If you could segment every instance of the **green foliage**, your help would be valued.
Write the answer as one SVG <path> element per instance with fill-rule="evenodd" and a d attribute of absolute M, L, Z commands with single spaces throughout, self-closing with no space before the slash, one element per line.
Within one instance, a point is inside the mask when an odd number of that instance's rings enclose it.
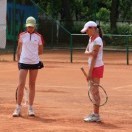
<path fill-rule="evenodd" d="M 80 32 L 84 25 L 84 22 L 74 22 L 74 25 L 72 33 L 76 33 L 80 34 Z"/>
<path fill-rule="evenodd" d="M 108 23 L 105 23 L 101 24 L 101 29 L 102 27 L 103 34 L 107 34 L 111 33 L 110 26 L 110 24 Z"/>
<path fill-rule="evenodd" d="M 109 21 L 110 16 L 110 12 L 109 9 L 103 8 L 104 7 L 100 8 L 100 9 L 96 15 L 97 16 L 97 20 L 101 20 L 101 21 L 105 22 Z"/>
<path fill-rule="evenodd" d="M 132 36 L 132 24 L 131 24 L 126 23 L 118 22 L 117 26 L 118 34 L 126 35 L 130 35 L 131 34 Z M 112 34 L 111 28 L 110 27 L 110 23 L 108 22 L 100 22 L 101 28 L 102 28 L 103 34 Z M 80 33 L 80 31 L 83 27 L 84 26 L 84 22 L 74 22 L 73 34 L 74 33 Z"/>
<path fill-rule="evenodd" d="M 130 35 L 131 34 L 132 36 L 132 25 L 131 25 L 127 23 L 125 23 L 119 22 L 117 25 L 118 34 L 126 35 Z M 102 24 L 101 25 L 102 30 L 103 28 L 103 33 L 106 34 L 111 34 L 112 33 L 110 28 L 110 24 L 108 23 L 104 23 Z"/>
<path fill-rule="evenodd" d="M 120 34 L 124 34 L 128 35 L 131 34 L 132 36 L 132 25 L 131 25 L 127 23 L 126 24 L 124 23 L 120 24 L 118 26 L 118 33 Z"/>
<path fill-rule="evenodd" d="M 99 20 L 99 21 L 104 23 L 105 26 L 103 26 L 104 30 L 104 32 L 109 33 L 107 32 L 111 33 L 111 30 L 109 29 L 114 29 L 116 30 L 115 32 L 120 34 L 131 34 L 131 29 L 128 24 L 121 25 L 116 23 L 111 21 L 111 22 L 108 26 L 107 22 L 110 21 L 110 17 L 112 2 L 114 2 L 114 0 L 29 0 L 30 1 L 24 0 L 16 0 L 16 3 L 26 4 L 32 4 L 32 1 L 33 1 L 40 7 L 44 10 L 43 14 L 44 14 L 51 17 L 52 18 L 61 21 L 63 21 L 64 25 L 68 29 L 67 27 L 71 26 L 70 28 L 70 30 L 72 26 L 74 28 L 70 31 L 76 32 L 75 31 L 79 32 L 82 25 L 78 25 L 78 24 L 74 22 L 74 20 L 77 21 L 86 21 L 84 22 L 91 20 Z M 115 12 L 115 14 L 113 12 L 112 14 L 113 17 L 116 13 L 117 13 L 117 20 L 126 21 L 130 21 L 130 23 L 132 19 L 131 0 L 119 0 L 119 8 L 114 10 Z M 7 0 L 11 2 L 15 1 L 13 0 Z M 113 24 L 113 22 L 114 23 L 114 27 Z M 73 23 L 74 25 L 74 26 L 72 25 Z M 116 19 L 111 19 L 114 20 Z M 111 28 L 110 26 L 111 24 Z"/>
<path fill-rule="evenodd" d="M 106 6 L 109 10 L 110 9 L 112 1 L 113 0 L 100 0 L 100 4 L 101 2 L 104 6 L 105 4 L 105 8 Z"/>
<path fill-rule="evenodd" d="M 120 19 L 124 21 L 125 20 L 132 20 L 132 1 L 130 0 L 120 0 L 120 8 L 119 6 L 120 10 L 119 8 L 120 12 Z"/>

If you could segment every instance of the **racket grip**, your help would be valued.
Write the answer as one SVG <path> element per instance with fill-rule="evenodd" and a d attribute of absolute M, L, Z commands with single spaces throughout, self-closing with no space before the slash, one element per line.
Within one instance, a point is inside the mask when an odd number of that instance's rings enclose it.
<path fill-rule="evenodd" d="M 87 76 L 88 77 L 86 72 L 85 71 L 83 67 L 81 67 L 81 70 L 86 78 L 87 80 Z"/>

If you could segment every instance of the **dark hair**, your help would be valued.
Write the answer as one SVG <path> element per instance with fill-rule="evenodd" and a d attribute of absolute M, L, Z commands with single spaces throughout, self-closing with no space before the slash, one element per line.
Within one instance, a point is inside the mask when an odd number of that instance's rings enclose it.
<path fill-rule="evenodd" d="M 103 33 L 101 27 L 100 29 L 100 25 L 97 25 L 98 33 L 99 31 L 99 35 L 102 39 L 103 36 Z"/>

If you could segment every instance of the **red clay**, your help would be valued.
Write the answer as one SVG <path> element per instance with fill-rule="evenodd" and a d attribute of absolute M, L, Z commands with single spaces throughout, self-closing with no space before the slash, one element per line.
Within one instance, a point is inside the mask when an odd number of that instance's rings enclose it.
<path fill-rule="evenodd" d="M 17 62 L 0 62 L 0 132 L 62 132 L 122 132 L 131 132 L 132 128 L 132 94 L 132 80 L 132 66 L 122 65 L 111 65 L 105 64 L 105 70 L 104 77 L 101 81 L 101 83 L 104 87 L 109 95 L 109 99 L 107 104 L 100 109 L 100 114 L 102 118 L 102 123 L 87 123 L 83 122 L 83 118 L 92 111 L 92 105 L 89 100 L 87 96 L 87 83 L 80 69 L 82 65 L 87 70 L 87 63 L 61 63 L 49 62 L 45 61 L 45 68 L 39 71 L 36 87 L 36 96 L 34 105 L 36 112 L 36 117 L 32 118 L 27 116 L 27 107 L 22 107 L 22 117 L 15 118 L 11 117 L 15 107 L 15 90 L 17 85 L 18 77 Z M 28 87 L 28 80 L 27 85 Z"/>

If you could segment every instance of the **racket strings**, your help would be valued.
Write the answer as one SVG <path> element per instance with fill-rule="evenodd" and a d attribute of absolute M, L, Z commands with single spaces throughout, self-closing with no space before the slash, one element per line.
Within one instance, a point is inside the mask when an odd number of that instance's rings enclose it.
<path fill-rule="evenodd" d="M 91 99 L 94 104 L 99 105 L 100 105 L 100 96 L 99 89 L 98 85 L 95 85 L 91 84 L 90 87 L 89 94 Z"/>
<path fill-rule="evenodd" d="M 94 104 L 98 106 L 102 106 L 107 103 L 108 99 L 107 93 L 106 92 L 104 88 L 98 84 L 93 81 L 89 80 L 91 81 L 88 81 L 88 88 L 89 86 L 88 94 L 90 101 Z M 81 67 L 81 70 L 86 78 L 86 80 L 88 76 L 83 67 Z"/>
<path fill-rule="evenodd" d="M 107 95 L 103 88 L 99 85 L 95 83 L 91 82 L 89 84 L 89 90 L 88 94 L 90 99 L 93 103 L 94 104 L 98 106 L 100 106 L 104 105 L 107 101 Z"/>

